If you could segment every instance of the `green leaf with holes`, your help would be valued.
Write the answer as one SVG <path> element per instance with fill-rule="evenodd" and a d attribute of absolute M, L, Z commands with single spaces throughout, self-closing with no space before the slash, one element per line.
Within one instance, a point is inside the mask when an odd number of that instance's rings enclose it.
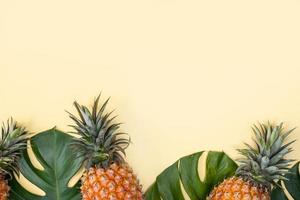
<path fill-rule="evenodd" d="M 275 188 L 274 189 L 271 194 L 271 199 L 274 200 L 288 200 L 288 199 L 285 194 L 282 188 L 277 187 Z"/>
<path fill-rule="evenodd" d="M 50 130 L 41 133 L 31 138 L 31 143 L 32 149 L 37 159 L 43 167 L 43 171 L 35 168 L 31 162 L 27 151 L 24 151 L 23 155 L 20 161 L 20 171 L 28 180 L 46 193 L 46 196 L 38 196 L 31 193 L 22 187 L 15 179 L 11 181 L 10 186 L 11 184 L 10 200 L 80 200 L 81 198 L 78 184 L 71 188 L 67 187 L 70 180 L 76 173 L 79 169 L 81 165 L 81 161 L 79 159 L 75 159 L 69 147 L 72 137 L 54 128 Z"/>
<path fill-rule="evenodd" d="M 300 200 L 300 176 L 299 169 L 300 161 L 293 166 L 293 167 L 289 169 L 289 173 L 284 176 L 288 179 L 284 181 L 285 189 L 286 187 L 286 192 L 290 194 L 293 198 L 295 200 Z M 285 193 L 282 187 L 277 187 L 272 191 L 271 198 L 273 200 L 288 200 L 288 198 Z"/>
<path fill-rule="evenodd" d="M 208 153 L 206 160 L 206 166 L 200 166 L 200 168 L 204 167 L 206 168 L 205 179 L 203 180 L 200 179 L 198 171 L 198 167 L 199 159 L 203 156 L 203 152 L 200 152 L 184 157 L 180 159 L 161 173 L 156 179 L 155 183 L 146 191 L 145 196 L 145 200 L 160 200 L 161 198 L 165 200 L 185 200 L 184 195 L 182 190 L 186 190 L 185 191 L 191 200 L 205 200 L 207 196 L 215 185 L 219 183 L 228 177 L 233 176 L 237 167 L 236 163 L 223 152 L 214 152 L 212 151 Z M 181 186 L 182 183 L 183 189 Z"/>
<path fill-rule="evenodd" d="M 290 173 L 286 175 L 286 177 L 288 180 L 289 181 L 285 181 L 285 185 L 288 192 L 294 199 L 295 200 L 300 200 L 300 177 L 299 168 L 300 162 L 298 162 L 290 169 Z"/>

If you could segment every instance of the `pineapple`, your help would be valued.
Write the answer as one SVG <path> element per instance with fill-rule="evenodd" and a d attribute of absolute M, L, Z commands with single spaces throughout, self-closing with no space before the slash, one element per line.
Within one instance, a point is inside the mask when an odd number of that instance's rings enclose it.
<path fill-rule="evenodd" d="M 16 122 L 12 119 L 7 121 L 7 126 L 3 124 L 0 135 L 0 200 L 6 200 L 8 199 L 10 187 L 9 187 L 7 179 L 12 177 L 14 173 L 18 174 L 18 161 L 20 157 L 21 151 L 26 148 L 27 142 L 27 133 L 24 128 L 17 126 Z"/>
<path fill-rule="evenodd" d="M 95 100 L 91 112 L 87 107 L 80 105 L 75 101 L 74 105 L 78 112 L 79 118 L 69 112 L 70 118 L 76 123 L 70 126 L 76 131 L 71 133 L 79 134 L 79 138 L 75 137 L 71 145 L 78 157 L 83 159 L 84 163 L 85 171 L 81 180 L 81 192 L 83 200 L 142 200 L 142 190 L 138 180 L 129 166 L 124 159 L 125 153 L 125 149 L 129 146 L 130 138 L 128 138 L 126 133 L 119 132 L 120 123 L 113 123 L 115 117 L 111 117 L 112 112 L 106 113 L 105 109 L 109 100 L 108 98 L 99 110 L 98 108 L 100 95 Z"/>
<path fill-rule="evenodd" d="M 247 148 L 238 150 L 243 157 L 242 159 L 237 160 L 240 164 L 234 177 L 224 180 L 220 185 L 213 189 L 213 190 L 207 199 L 212 200 L 271 200 L 270 194 L 271 190 L 274 186 L 280 186 L 279 181 L 285 179 L 284 175 L 285 175 L 290 164 L 293 160 L 286 159 L 285 156 L 293 150 L 290 145 L 296 141 L 285 143 L 287 137 L 294 129 L 285 132 L 283 129 L 283 124 L 277 125 L 273 125 L 269 124 L 259 124 L 259 126 L 254 125 L 252 129 L 253 129 L 255 136 L 254 143 L 255 141 L 255 148 L 246 143 Z"/>

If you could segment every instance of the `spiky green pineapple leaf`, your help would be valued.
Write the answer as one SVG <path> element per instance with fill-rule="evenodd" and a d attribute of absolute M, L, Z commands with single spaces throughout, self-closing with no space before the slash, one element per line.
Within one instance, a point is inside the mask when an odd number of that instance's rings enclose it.
<path fill-rule="evenodd" d="M 11 179 L 14 173 L 18 174 L 18 162 L 21 156 L 22 150 L 26 149 L 27 143 L 28 134 L 24 127 L 22 127 L 18 126 L 16 121 L 13 120 L 13 118 L 7 119 L 7 123 L 3 123 L 0 132 L 0 175 L 5 176 L 9 176 Z"/>
<path fill-rule="evenodd" d="M 165 170 L 158 176 L 154 184 L 146 191 L 145 196 L 145 200 L 160 200 L 161 198 L 165 200 L 184 200 L 184 196 L 182 190 L 183 189 L 185 190 L 191 200 L 205 200 L 207 196 L 215 185 L 219 183 L 226 178 L 232 176 L 237 168 L 237 164 L 231 159 L 223 152 L 216 152 L 212 151 L 208 153 L 206 161 L 206 172 L 204 181 L 200 180 L 198 169 L 198 165 L 199 159 L 203 156 L 203 152 L 199 152 L 182 158 Z M 181 189 L 181 183 L 184 186 Z"/>
<path fill-rule="evenodd" d="M 106 168 L 113 163 L 125 163 L 124 157 L 126 156 L 125 149 L 129 146 L 130 142 L 130 136 L 127 134 L 119 131 L 120 125 L 123 123 L 115 123 L 114 120 L 117 116 L 111 116 L 114 111 L 108 112 L 105 111 L 107 105 L 109 101 L 109 97 L 102 105 L 98 103 L 101 95 L 101 94 L 94 100 L 94 103 L 91 109 L 87 108 L 86 106 L 82 105 L 75 101 L 74 105 L 78 113 L 77 112 L 78 117 L 72 113 L 68 112 L 70 117 L 73 121 L 74 124 L 70 125 L 75 131 L 71 133 L 79 134 L 80 138 L 74 138 L 71 145 L 74 150 L 78 153 L 78 156 L 84 159 L 85 167 L 89 168 L 93 165 Z"/>
<path fill-rule="evenodd" d="M 10 200 L 80 200 L 81 198 L 78 184 L 74 187 L 70 188 L 67 186 L 69 181 L 79 169 L 82 163 L 80 159 L 75 159 L 75 156 L 71 152 L 69 145 L 73 137 L 55 129 L 49 130 L 41 133 L 31 138 L 31 143 L 32 149 L 36 157 L 43 167 L 43 171 L 35 168 L 31 162 L 27 151 L 25 150 L 20 161 L 20 171 L 27 179 L 46 193 L 46 196 L 38 196 L 33 194 L 25 189 L 14 179 L 10 183 L 12 190 L 10 196 Z"/>
<path fill-rule="evenodd" d="M 257 183 L 262 185 L 267 188 L 271 190 L 274 185 L 275 187 L 278 181 L 282 181 L 286 179 L 284 176 L 287 172 L 290 165 L 292 161 L 285 158 L 289 153 L 293 151 L 291 145 L 296 141 L 287 142 L 286 140 L 289 135 L 296 129 L 294 128 L 286 131 L 284 128 L 283 123 L 277 125 L 269 123 L 266 124 L 258 123 L 258 125 L 253 125 L 252 129 L 255 136 L 254 141 L 256 145 L 255 148 L 248 144 L 245 144 L 246 148 L 238 150 L 243 157 L 237 160 L 240 164 L 237 170 L 236 175 L 249 178 Z"/>

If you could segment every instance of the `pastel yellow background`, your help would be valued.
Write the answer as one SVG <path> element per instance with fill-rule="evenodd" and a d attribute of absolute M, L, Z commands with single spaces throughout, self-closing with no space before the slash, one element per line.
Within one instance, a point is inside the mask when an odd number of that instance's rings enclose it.
<path fill-rule="evenodd" d="M 115 113 L 119 115 L 118 120 L 125 123 L 122 128 L 132 136 L 133 143 L 128 150 L 128 159 L 138 174 L 146 189 L 160 172 L 180 157 L 201 150 L 223 150 L 233 157 L 237 155 L 234 149 L 241 147 L 242 142 L 251 140 L 250 126 L 258 121 L 285 122 L 288 128 L 300 125 L 300 2 L 295 0 L 285 1 L 270 0 L 234 1 L 162 0 L 114 0 L 110 1 L 94 0 L 53 0 L 49 1 L 33 0 L 0 0 L 0 120 L 6 120 L 10 115 L 29 128 L 33 132 L 43 131 L 56 125 L 60 130 L 69 131 L 67 125 L 71 123 L 65 110 L 74 111 L 72 103 L 75 99 L 82 103 L 90 105 L 97 94 L 102 90 L 103 98 L 112 97 L 110 108 L 116 108 Z M 300 147 L 298 141 L 295 145 L 296 150 L 291 157 L 300 159 Z M 296 130 L 293 138 L 300 139 L 300 130 Z"/>

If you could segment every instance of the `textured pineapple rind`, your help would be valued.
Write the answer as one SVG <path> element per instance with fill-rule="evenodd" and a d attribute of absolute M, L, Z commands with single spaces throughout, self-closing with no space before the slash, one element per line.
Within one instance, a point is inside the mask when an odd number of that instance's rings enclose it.
<path fill-rule="evenodd" d="M 95 100 L 92 109 L 90 110 L 86 107 L 75 102 L 74 105 L 78 112 L 79 118 L 69 112 L 70 117 L 75 123 L 75 125 L 70 125 L 76 130 L 73 133 L 79 134 L 81 137 L 73 139 L 72 147 L 76 156 L 83 158 L 84 165 L 87 171 L 84 174 L 81 181 L 82 185 L 81 190 L 83 200 L 103 200 L 112 199 L 136 200 L 140 200 L 143 198 L 142 193 L 142 189 L 137 178 L 125 161 L 125 149 L 130 145 L 130 139 L 127 134 L 119 131 L 121 123 L 114 123 L 115 117 L 111 117 L 112 112 L 105 113 L 105 109 L 109 99 L 107 99 L 98 110 L 100 94 Z"/>
<path fill-rule="evenodd" d="M 234 177 L 225 180 L 211 192 L 207 199 L 210 200 L 237 199 L 250 200 L 254 199 L 261 200 L 270 200 L 270 192 L 273 186 L 278 185 L 278 181 L 287 179 L 284 176 L 288 171 L 289 166 L 293 160 L 286 159 L 285 156 L 293 150 L 290 146 L 296 141 L 292 141 L 288 143 L 285 142 L 288 136 L 295 130 L 293 129 L 284 132 L 283 123 L 276 125 L 269 124 L 262 124 L 254 125 L 252 128 L 255 136 L 254 141 L 257 146 L 253 147 L 247 143 L 246 148 L 238 150 L 243 157 L 243 158 L 237 160 L 240 164 Z"/>
<path fill-rule="evenodd" d="M 0 200 L 7 200 L 9 195 L 10 188 L 7 179 L 13 178 L 13 173 L 19 174 L 19 167 L 18 162 L 21 156 L 22 149 L 26 149 L 28 136 L 25 128 L 17 126 L 17 122 L 11 118 L 8 119 L 6 124 L 3 123 L 0 134 L 0 147 L 1 151 L 0 160 Z"/>
<path fill-rule="evenodd" d="M 235 176 L 235 177 L 230 178 L 225 180 L 219 185 L 213 189 L 213 190 L 207 198 L 207 200 L 218 200 L 229 199 L 248 200 L 270 200 L 270 193 L 268 189 L 261 185 L 254 184 L 253 182 L 248 180 L 244 180 L 244 178 Z"/>
<path fill-rule="evenodd" d="M 7 200 L 9 196 L 9 194 L 10 188 L 7 181 L 2 177 L 0 177 L 0 200 Z"/>
<path fill-rule="evenodd" d="M 90 168 L 84 175 L 81 180 L 82 182 L 81 191 L 83 200 L 89 200 L 100 199 L 98 200 L 107 199 L 113 199 L 136 200 L 143 200 L 142 193 L 142 189 L 137 178 L 133 173 L 132 169 L 127 165 L 118 166 L 117 164 L 113 164 L 108 168 L 106 169 L 94 167 Z"/>

